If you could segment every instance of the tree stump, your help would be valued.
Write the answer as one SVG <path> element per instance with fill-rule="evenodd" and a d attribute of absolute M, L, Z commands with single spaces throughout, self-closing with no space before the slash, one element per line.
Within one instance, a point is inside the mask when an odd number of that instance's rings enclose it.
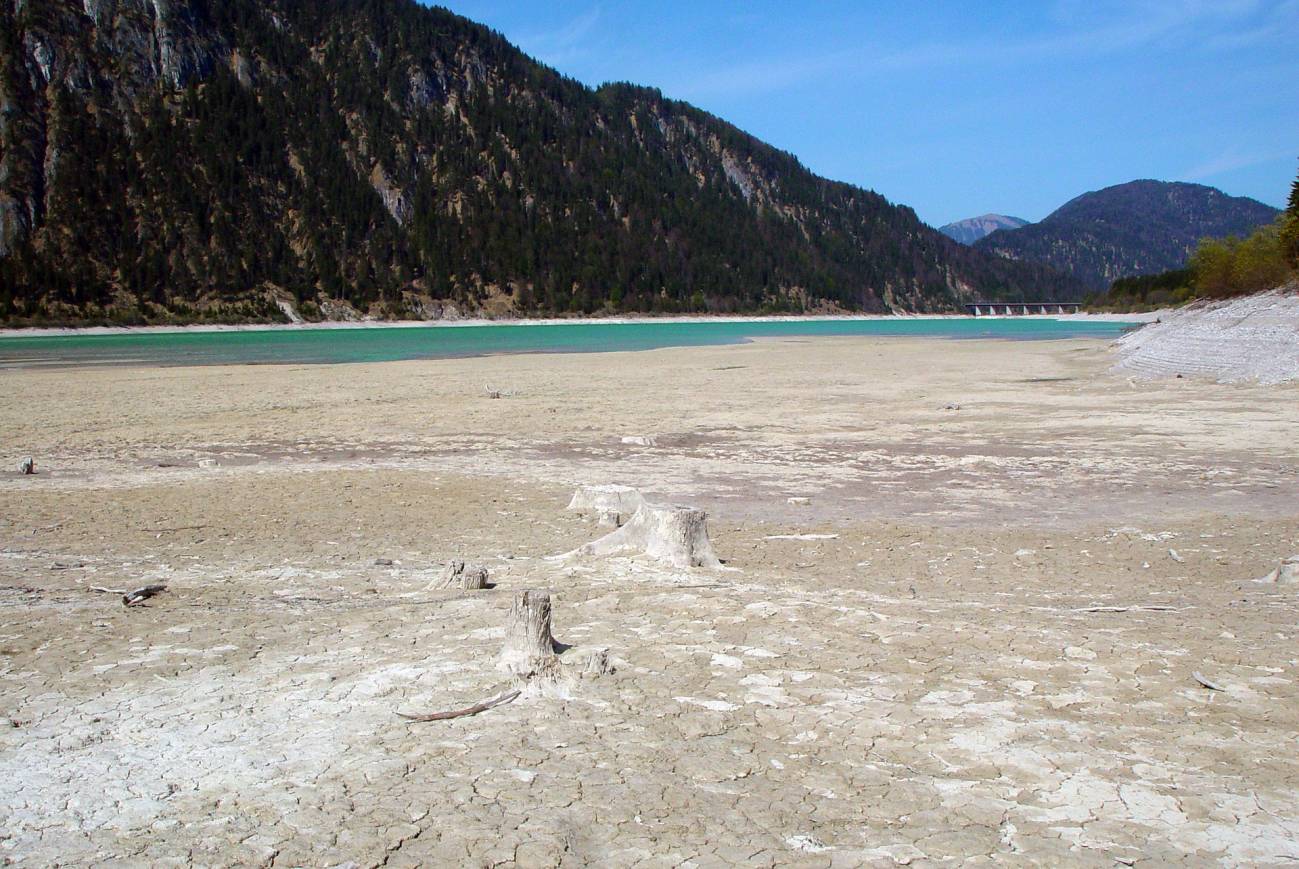
<path fill-rule="evenodd" d="M 1299 555 L 1293 555 L 1282 560 L 1278 567 L 1259 581 L 1264 583 L 1290 585 L 1299 584 Z"/>
<path fill-rule="evenodd" d="M 568 554 L 603 556 L 642 553 L 681 568 L 699 567 L 716 568 L 721 566 L 708 538 L 706 513 L 701 510 L 677 505 L 654 505 L 646 503 L 635 513 L 627 524 L 613 532 Z"/>
<path fill-rule="evenodd" d="M 429 588 L 448 589 L 477 590 L 486 588 L 489 574 L 486 568 L 479 565 L 467 564 L 461 560 L 451 560 L 436 581 Z"/>
<path fill-rule="evenodd" d="M 582 485 L 574 493 L 567 508 L 571 511 L 597 515 L 600 526 L 620 527 L 643 505 L 644 500 L 639 490 L 632 487 L 620 485 Z"/>
<path fill-rule="evenodd" d="M 515 596 L 509 612 L 503 646 L 498 667 L 519 679 L 526 680 L 541 676 L 557 675 L 559 663 L 551 630 L 551 602 L 549 593 L 536 591 L 524 591 Z"/>
<path fill-rule="evenodd" d="M 579 677 L 585 679 L 597 678 L 601 676 L 614 673 L 616 668 L 609 658 L 608 649 L 596 649 L 587 653 L 581 660 L 580 668 L 578 672 Z"/>
<path fill-rule="evenodd" d="M 33 457 L 27 456 L 22 459 L 20 463 L 20 473 L 24 475 L 32 475 L 36 473 L 36 466 Z"/>
<path fill-rule="evenodd" d="M 515 596 L 510 607 L 498 668 L 514 677 L 513 686 L 486 700 L 461 708 L 432 713 L 398 712 L 402 717 L 417 721 L 439 721 L 474 715 L 512 701 L 534 690 L 544 696 L 565 696 L 568 689 L 574 682 L 572 676 L 563 672 L 551 631 L 551 601 L 549 592 L 523 591 Z M 606 650 L 600 649 L 587 656 L 580 665 L 580 678 L 594 678 L 614 671 Z"/>

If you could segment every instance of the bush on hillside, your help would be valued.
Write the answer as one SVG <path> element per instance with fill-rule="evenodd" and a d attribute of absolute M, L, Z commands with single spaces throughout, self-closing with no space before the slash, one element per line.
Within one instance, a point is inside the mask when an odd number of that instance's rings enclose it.
<path fill-rule="evenodd" d="M 1198 298 L 1225 298 L 1276 288 L 1299 274 L 1299 177 L 1292 185 L 1287 208 L 1274 223 L 1259 228 L 1246 238 L 1202 239 L 1185 268 L 1157 274 L 1121 278 L 1113 282 L 1107 293 L 1087 299 L 1086 306 L 1090 309 L 1125 313 L 1179 304 Z"/>
<path fill-rule="evenodd" d="M 1188 266 L 1194 275 L 1193 283 L 1197 297 L 1224 298 L 1277 287 L 1288 279 L 1294 268 L 1286 248 L 1288 223 L 1294 222 L 1290 215 L 1283 215 L 1277 222 L 1260 228 L 1245 239 L 1231 238 L 1221 240 L 1207 239 L 1201 241 Z"/>
<path fill-rule="evenodd" d="M 1159 308 L 1183 303 L 1194 297 L 1193 279 L 1195 274 L 1189 269 L 1179 269 L 1152 275 L 1144 275 L 1121 278 L 1113 282 L 1108 293 L 1088 301 L 1088 307 L 1101 307 L 1112 312 L 1125 313 Z"/>

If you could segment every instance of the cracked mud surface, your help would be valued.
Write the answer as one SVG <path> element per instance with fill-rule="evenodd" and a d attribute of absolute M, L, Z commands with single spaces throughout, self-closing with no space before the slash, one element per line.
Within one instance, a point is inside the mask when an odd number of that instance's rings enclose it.
<path fill-rule="evenodd" d="M 1299 547 L 1299 389 L 1135 382 L 1105 374 L 1106 350 L 1094 342 L 1011 343 L 850 340 L 600 355 L 521 357 L 355 366 L 20 372 L 5 374 L 4 439 L 36 457 L 41 474 L 0 480 L 0 858 L 21 864 L 392 865 L 915 865 L 977 861 L 1013 864 L 1292 864 L 1299 856 L 1299 591 L 1250 583 Z M 639 559 L 548 561 L 605 530 L 562 509 L 577 483 L 618 482 L 711 510 L 713 543 L 729 570 L 680 572 Z M 455 721 L 410 724 L 394 713 L 458 708 L 497 693 L 505 682 L 494 666 L 510 594 L 521 588 L 550 588 L 564 657 L 607 648 L 617 670 Z M 484 562 L 496 587 L 476 594 L 426 590 L 451 557 Z M 89 587 L 132 588 L 166 581 L 169 591 L 132 609 Z M 488 380 L 518 393 L 498 401 L 481 395 Z M 625 435 L 654 435 L 654 447 L 621 444 Z M 1197 671 L 1225 689 L 1203 689 Z"/>

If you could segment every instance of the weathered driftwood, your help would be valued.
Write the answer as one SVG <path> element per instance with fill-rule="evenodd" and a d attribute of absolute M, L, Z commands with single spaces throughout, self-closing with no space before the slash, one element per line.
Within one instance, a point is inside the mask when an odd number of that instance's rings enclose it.
<path fill-rule="evenodd" d="M 445 720 L 474 715 L 516 699 L 521 693 L 521 689 L 510 689 L 494 697 L 464 708 L 450 711 L 430 713 L 404 713 L 399 711 L 398 715 L 409 720 L 425 722 L 430 721 Z"/>
<path fill-rule="evenodd" d="M 688 507 L 669 505 L 654 505 L 645 503 L 624 526 L 605 536 L 570 552 L 568 556 L 586 555 L 603 556 L 642 553 L 681 568 L 699 567 L 716 568 L 722 564 L 715 554 L 707 533 L 707 517 L 704 511 Z"/>
<path fill-rule="evenodd" d="M 505 637 L 498 667 L 520 679 L 551 676 L 557 672 L 559 663 L 551 630 L 551 600 L 548 592 L 524 591 L 515 596 L 508 615 Z"/>
<path fill-rule="evenodd" d="M 143 587 L 129 592 L 123 595 L 123 605 L 130 606 L 136 605 L 166 590 L 167 586 L 164 584 L 157 584 Z"/>
<path fill-rule="evenodd" d="M 1180 612 L 1180 608 L 1164 605 L 1149 605 L 1147 606 L 1096 606 L 1074 609 L 1073 612 L 1080 613 L 1122 613 L 1132 611 L 1163 612 Z"/>
<path fill-rule="evenodd" d="M 20 463 L 20 473 L 27 475 L 31 475 L 36 473 L 36 465 L 33 457 L 27 456 L 22 459 Z"/>
<path fill-rule="evenodd" d="M 1193 679 L 1207 689 L 1215 691 L 1224 691 L 1225 689 L 1220 685 L 1208 679 L 1204 675 L 1197 671 L 1192 673 Z"/>
<path fill-rule="evenodd" d="M 640 491 L 632 487 L 620 485 L 582 485 L 574 493 L 567 509 L 572 511 L 596 515 L 601 526 L 620 527 L 644 504 L 644 499 Z"/>
<path fill-rule="evenodd" d="M 1299 584 L 1299 553 L 1281 560 L 1276 569 L 1260 579 L 1259 582 L 1273 584 L 1282 584 L 1286 585 Z"/>
<path fill-rule="evenodd" d="M 487 588 L 489 574 L 487 569 L 479 565 L 467 564 L 461 560 L 452 560 L 447 564 L 439 578 L 429 588 L 475 590 Z"/>

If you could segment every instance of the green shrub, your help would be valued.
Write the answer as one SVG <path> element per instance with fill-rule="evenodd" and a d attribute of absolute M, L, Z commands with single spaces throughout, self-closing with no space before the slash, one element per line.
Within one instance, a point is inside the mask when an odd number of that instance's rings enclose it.
<path fill-rule="evenodd" d="M 1269 289 L 1284 283 L 1290 276 L 1294 268 L 1287 254 L 1285 232 L 1290 216 L 1284 215 L 1274 223 L 1260 228 L 1245 239 L 1231 238 L 1220 240 L 1205 239 L 1201 241 L 1191 259 L 1190 268 L 1194 275 L 1193 285 L 1199 296 L 1214 298 L 1222 298 Z"/>

